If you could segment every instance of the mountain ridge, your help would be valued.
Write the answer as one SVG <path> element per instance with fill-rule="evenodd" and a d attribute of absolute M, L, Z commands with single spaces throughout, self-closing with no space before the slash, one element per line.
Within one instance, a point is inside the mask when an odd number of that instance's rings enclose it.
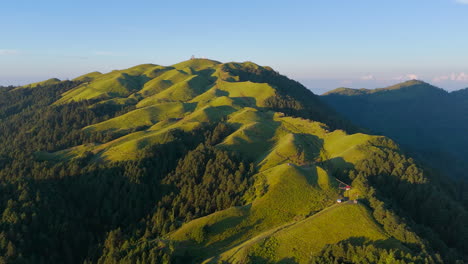
<path fill-rule="evenodd" d="M 7 227 L 9 232 L 0 232 L 0 253 L 8 252 L 8 260 L 83 263 L 165 262 L 170 263 L 309 263 L 352 262 L 451 263 L 465 258 L 467 210 L 454 196 L 449 182 L 442 186 L 434 173 L 426 170 L 404 153 L 395 142 L 383 136 L 364 134 L 299 83 L 279 74 L 271 68 L 251 63 L 223 63 L 205 60 L 192 60 L 169 66 L 146 64 L 104 74 L 92 73 L 76 80 L 5 92 L 0 97 L 0 195 L 0 199 L 1 227 Z M 356 252 L 349 255 L 341 253 L 349 250 Z M 13 254 L 12 247 L 22 255 Z"/>
<path fill-rule="evenodd" d="M 415 96 L 430 92 L 442 94 L 448 94 L 450 93 L 441 88 L 432 85 L 426 82 L 418 80 L 412 80 L 381 88 L 370 89 L 362 88 L 357 89 L 342 87 L 326 92 L 321 96 L 340 95 L 347 95 L 351 96 L 358 95 L 368 95 L 382 93 L 387 92 L 419 92 Z"/>
<path fill-rule="evenodd" d="M 460 167 L 459 163 L 467 162 L 465 158 L 467 154 L 466 150 L 468 144 L 463 135 L 468 133 L 468 127 L 466 127 L 466 116 L 468 116 L 468 109 L 465 103 L 468 99 L 466 89 L 449 92 L 426 83 L 422 82 L 415 83 L 410 81 L 387 88 L 368 90 L 364 93 L 360 93 L 349 90 L 344 91 L 340 89 L 323 94 L 322 98 L 350 120 L 374 133 L 387 135 L 406 146 L 408 150 L 420 156 L 438 169 L 451 168 L 448 173 L 455 177 L 464 177 L 464 166 Z M 460 160 L 451 166 L 446 166 L 445 162 L 438 162 L 437 159 Z M 392 89 L 399 86 L 398 90 Z"/>

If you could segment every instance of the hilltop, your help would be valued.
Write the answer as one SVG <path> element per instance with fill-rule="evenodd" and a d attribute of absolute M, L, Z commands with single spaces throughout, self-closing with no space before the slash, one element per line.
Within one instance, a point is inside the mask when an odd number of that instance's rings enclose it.
<path fill-rule="evenodd" d="M 97 154 L 95 158 L 115 161 L 120 160 L 135 159 L 143 148 L 156 144 L 166 143 L 175 130 L 190 131 L 205 123 L 218 122 L 231 116 L 241 115 L 241 111 L 249 110 L 257 116 L 257 123 L 275 123 L 272 117 L 265 118 L 263 114 L 255 114 L 269 109 L 326 123 L 333 128 L 340 128 L 353 131 L 354 127 L 319 100 L 317 96 L 298 83 L 280 75 L 268 67 L 262 67 L 251 62 L 241 63 L 222 63 L 206 59 L 195 59 L 168 66 L 150 64 L 140 65 L 124 70 L 113 71 L 107 74 L 93 73 L 73 79 L 82 83 L 66 92 L 54 103 L 58 105 L 74 102 L 86 101 L 91 103 L 90 108 L 107 107 L 134 108 L 134 110 L 99 123 L 85 127 L 84 131 L 91 133 L 104 133 L 118 138 L 103 145 L 81 148 L 81 152 L 86 150 Z M 253 123 L 246 123 L 238 128 L 239 131 L 249 131 Z M 70 153 L 80 155 L 80 151 L 66 151 Z M 57 153 L 59 160 L 63 152 Z"/>
<path fill-rule="evenodd" d="M 433 263 L 466 259 L 466 223 L 468 216 L 463 203 L 454 198 L 450 183 L 440 184 L 437 177 L 420 166 L 402 152 L 397 144 L 386 137 L 365 134 L 299 83 L 280 74 L 270 67 L 248 62 L 225 63 L 204 59 L 194 59 L 168 66 L 146 64 L 107 73 L 90 73 L 72 80 L 39 85 L 35 87 L 2 92 L 0 99 L 0 173 L 1 203 L 1 250 L 9 261 L 37 262 L 102 263 L 325 263 L 335 262 L 372 263 L 378 262 Z M 344 191 L 341 181 L 353 187 Z M 337 198 L 346 202 L 337 205 Z"/>

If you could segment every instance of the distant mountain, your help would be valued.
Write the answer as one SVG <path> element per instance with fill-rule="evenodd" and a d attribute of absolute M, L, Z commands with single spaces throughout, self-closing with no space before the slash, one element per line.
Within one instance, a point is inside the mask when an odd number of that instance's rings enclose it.
<path fill-rule="evenodd" d="M 323 99 L 339 112 L 356 124 L 367 129 L 371 132 L 388 136 L 400 143 L 430 165 L 455 178 L 468 178 L 468 89 L 452 92 L 448 92 L 424 82 L 413 80 L 385 88 L 371 90 L 363 89 L 338 88 L 323 95 Z"/>
<path fill-rule="evenodd" d="M 437 174 L 420 166 L 387 137 L 366 135 L 299 83 L 280 74 L 271 68 L 251 63 L 224 63 L 203 59 L 193 59 L 169 66 L 146 64 L 107 73 L 94 72 L 69 81 L 41 83 L 32 88 L 0 91 L 0 262 L 19 263 L 444 263 L 468 260 L 468 215 L 462 195 L 449 180 L 440 180 Z"/>
<path fill-rule="evenodd" d="M 384 88 L 370 89 L 366 89 L 362 88 L 360 89 L 344 88 L 344 87 L 335 89 L 324 94 L 325 95 L 345 95 L 349 96 L 366 95 L 373 95 L 377 98 L 384 100 L 399 100 L 421 96 L 426 97 L 428 96 L 443 95 L 448 93 L 444 90 L 436 87 L 422 81 L 415 80 L 411 80 Z"/>

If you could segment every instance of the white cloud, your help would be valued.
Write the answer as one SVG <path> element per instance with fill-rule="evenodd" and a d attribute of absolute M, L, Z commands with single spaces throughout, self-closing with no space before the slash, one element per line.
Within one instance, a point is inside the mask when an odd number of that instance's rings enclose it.
<path fill-rule="evenodd" d="M 418 79 L 418 75 L 414 74 L 407 74 L 406 77 L 411 80 L 415 80 Z"/>
<path fill-rule="evenodd" d="M 376 79 L 374 75 L 364 75 L 366 76 L 361 76 L 360 79 L 363 80 L 375 80 Z"/>
<path fill-rule="evenodd" d="M 18 50 L 10 49 L 0 49 L 0 55 L 15 55 L 19 53 L 19 51 Z"/>
<path fill-rule="evenodd" d="M 434 83 L 435 82 L 450 81 L 464 82 L 468 82 L 468 73 L 462 72 L 458 73 L 453 73 L 446 75 L 437 76 L 433 78 Z"/>
<path fill-rule="evenodd" d="M 468 4 L 468 0 L 454 0 L 458 3 L 463 4 Z"/>
<path fill-rule="evenodd" d="M 414 74 L 404 74 L 406 75 L 399 76 L 392 78 L 393 80 L 402 81 L 411 80 L 415 80 L 419 79 L 418 75 Z"/>

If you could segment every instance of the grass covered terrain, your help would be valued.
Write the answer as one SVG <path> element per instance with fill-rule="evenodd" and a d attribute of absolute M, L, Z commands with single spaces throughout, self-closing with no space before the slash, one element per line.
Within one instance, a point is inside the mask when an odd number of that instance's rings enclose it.
<path fill-rule="evenodd" d="M 430 262 L 435 259 L 426 250 L 426 242 L 414 231 L 414 221 L 421 225 L 423 230 L 434 228 L 416 216 L 409 221 L 394 212 L 402 199 L 414 200 L 422 204 L 430 191 L 427 186 L 428 179 L 413 162 L 401 155 L 396 144 L 382 136 L 374 136 L 360 133 L 332 111 L 303 86 L 278 74 L 273 69 L 250 63 L 224 63 L 203 59 L 196 59 L 169 66 L 147 64 L 103 74 L 91 73 L 77 78 L 74 84 L 49 102 L 51 109 L 43 123 L 58 128 L 62 127 L 61 109 L 68 109 L 80 125 L 74 119 L 69 122 L 75 133 L 63 148 L 53 146 L 33 152 L 35 159 L 51 167 L 50 175 L 67 175 L 66 169 L 71 170 L 69 182 L 77 181 L 94 196 L 94 184 L 110 189 L 114 193 L 98 192 L 97 206 L 80 208 L 76 215 L 98 219 L 82 227 L 91 230 L 99 224 L 106 233 L 95 239 L 92 234 L 82 239 L 93 245 L 84 249 L 91 262 L 108 263 L 150 261 L 184 263 L 306 263 L 338 244 L 352 251 L 365 246 L 379 250 L 389 250 L 389 255 L 401 254 Z M 360 198 L 360 203 L 336 204 L 336 198 Z M 336 179 L 352 184 L 352 190 L 344 192 Z M 464 215 L 462 211 L 453 230 L 462 230 Z M 438 238 L 426 236 L 443 250 L 450 252 Z M 36 131 L 45 136 L 39 125 L 28 130 L 30 136 Z M 78 195 L 65 198 L 80 204 Z M 412 196 L 411 188 L 420 188 L 416 198 Z M 443 203 L 453 209 L 457 206 L 450 200 Z M 403 197 L 392 199 L 398 189 Z M 453 244 L 459 251 L 464 245 Z M 63 138 L 62 134 L 55 133 L 56 138 Z"/>
<path fill-rule="evenodd" d="M 270 231 L 261 234 L 223 253 L 218 259 L 223 259 L 231 263 L 240 263 L 245 262 L 250 259 L 261 259 L 273 262 L 279 262 L 283 260 L 290 259 L 297 263 L 307 263 L 311 255 L 317 255 L 324 246 L 328 244 L 334 244 L 344 240 L 352 239 L 369 241 L 390 248 L 403 246 L 396 240 L 391 240 L 385 232 L 375 221 L 367 208 L 358 204 L 342 204 L 332 206 L 319 212 L 312 216 L 300 221 L 286 224 Z M 214 262 L 214 258 L 207 261 L 207 263 Z"/>
<path fill-rule="evenodd" d="M 276 74 L 271 68 L 263 68 L 253 63 L 235 64 L 222 64 L 218 62 L 204 59 L 194 59 L 167 67 L 150 64 L 139 65 L 125 70 L 118 70 L 103 74 L 96 72 L 75 78 L 83 84 L 64 93 L 56 103 L 58 105 L 74 101 L 90 100 L 95 103 L 90 108 L 95 108 L 103 105 L 134 106 L 136 109 L 127 113 L 84 128 L 84 131 L 91 133 L 105 133 L 119 137 L 92 150 L 100 159 L 112 161 L 135 159 L 138 151 L 151 145 L 165 143 L 175 139 L 172 135 L 173 131 L 186 131 L 204 124 L 226 119 L 235 132 L 219 147 L 238 151 L 247 155 L 253 154 L 268 157 L 264 162 L 266 166 L 272 166 L 280 160 L 286 161 L 289 156 L 296 162 L 305 162 L 304 157 L 310 158 L 320 151 L 320 145 L 316 146 L 312 153 L 305 147 L 312 138 L 307 132 L 297 132 L 302 135 L 286 132 L 293 126 L 274 117 L 274 112 L 268 112 L 267 101 L 279 96 L 277 84 L 270 84 L 266 82 L 260 82 L 256 79 L 240 81 L 241 77 L 234 75 L 238 72 L 262 69 Z M 257 115 L 256 119 L 250 119 L 249 115 Z M 305 152 L 296 157 L 291 156 L 301 152 Z M 300 103 L 296 103 L 293 107 L 300 107 Z"/>

